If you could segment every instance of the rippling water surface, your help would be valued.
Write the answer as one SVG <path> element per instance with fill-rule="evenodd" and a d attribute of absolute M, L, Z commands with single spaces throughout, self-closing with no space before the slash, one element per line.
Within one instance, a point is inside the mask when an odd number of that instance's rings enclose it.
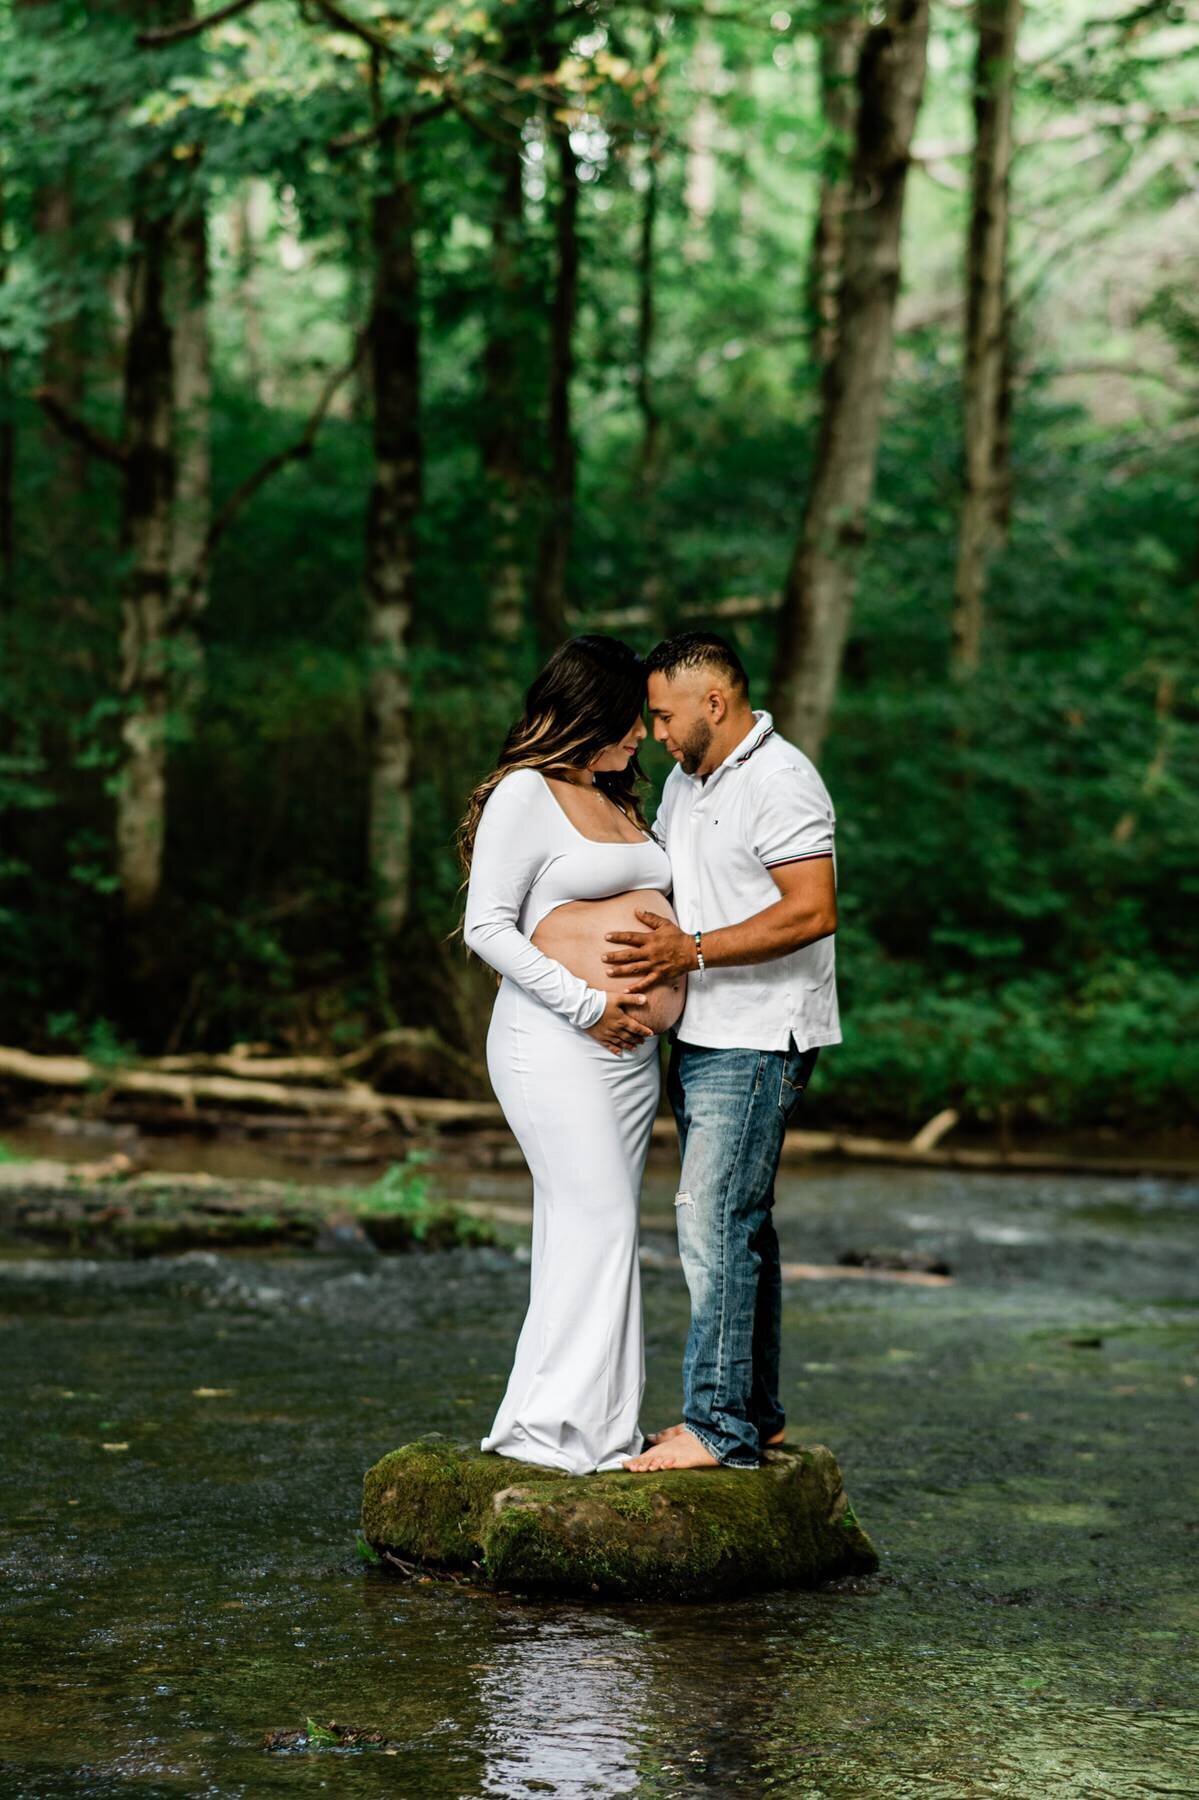
<path fill-rule="evenodd" d="M 254 1796 L 286 1791 L 371 1796 L 920 1796 L 922 1800 L 1199 1794 L 1196 1238 L 1199 1192 L 1180 1183 L 971 1177 L 875 1170 L 789 1176 L 779 1194 L 784 1257 L 826 1264 L 847 1248 L 887 1247 L 944 1253 L 957 1279 L 942 1290 L 850 1280 L 787 1287 L 786 1390 L 794 1437 L 831 1444 L 884 1561 L 880 1578 L 847 1589 L 691 1607 L 538 1605 L 443 1584 L 405 1584 L 356 1560 L 355 1530 L 361 1471 L 383 1452 L 430 1428 L 479 1437 L 501 1392 L 527 1286 L 527 1266 L 503 1251 L 365 1262 L 198 1254 L 139 1264 L 32 1259 L 16 1245 L 0 1256 L 0 1354 L 2 1358 L 0 1793 L 35 1800 L 86 1794 Z M 686 1297 L 666 1239 L 650 1228 L 645 1286 L 650 1382 L 646 1428 L 675 1416 Z M 385 1748 L 264 1750 L 264 1732 L 302 1728 L 308 1716 L 382 1731 Z M 672 1187 L 665 1172 L 647 1193 L 647 1219 L 669 1219 Z"/>

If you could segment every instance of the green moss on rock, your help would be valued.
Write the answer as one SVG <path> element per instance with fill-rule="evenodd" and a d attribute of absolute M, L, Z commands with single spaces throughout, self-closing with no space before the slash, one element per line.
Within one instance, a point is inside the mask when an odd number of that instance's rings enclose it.
<path fill-rule="evenodd" d="M 497 1586 L 535 1593 L 633 1598 L 700 1599 L 770 1587 L 804 1586 L 877 1568 L 876 1552 L 851 1511 L 835 1458 L 823 1445 L 771 1450 L 760 1470 L 667 1471 L 639 1475 L 621 1471 L 578 1477 L 498 1457 L 432 1435 L 383 1457 L 365 1476 L 362 1533 L 373 1547 L 434 1568 L 471 1570 Z"/>
<path fill-rule="evenodd" d="M 365 1475 L 361 1530 L 368 1543 L 378 1550 L 388 1549 L 406 1559 L 445 1569 L 465 1569 L 483 1561 L 482 1528 L 490 1520 L 494 1495 L 517 1480 L 527 1483 L 559 1480 L 554 1471 L 472 1450 L 431 1434 L 383 1457 Z"/>

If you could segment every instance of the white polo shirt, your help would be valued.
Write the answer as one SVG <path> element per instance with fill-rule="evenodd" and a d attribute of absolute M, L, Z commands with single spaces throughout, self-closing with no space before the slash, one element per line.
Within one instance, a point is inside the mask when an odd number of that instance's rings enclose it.
<path fill-rule="evenodd" d="M 834 855 L 835 816 L 830 797 L 812 761 L 775 731 L 770 713 L 755 709 L 753 729 L 705 780 L 687 775 L 678 763 L 667 779 L 653 830 L 671 859 L 674 906 L 683 930 L 708 932 L 746 920 L 778 901 L 781 893 L 769 871 L 785 863 Z M 834 941 L 830 936 L 769 962 L 716 968 L 689 975 L 686 1005 L 676 1033 L 681 1041 L 706 1047 L 786 1050 L 793 1040 L 798 1051 L 841 1042 L 835 975 Z"/>

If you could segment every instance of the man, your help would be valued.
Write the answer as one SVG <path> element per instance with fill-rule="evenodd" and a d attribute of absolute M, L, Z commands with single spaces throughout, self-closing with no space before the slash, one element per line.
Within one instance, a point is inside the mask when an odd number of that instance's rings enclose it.
<path fill-rule="evenodd" d="M 676 1206 L 680 1251 L 693 1309 L 684 1360 L 684 1419 L 650 1438 L 650 1449 L 623 1464 L 632 1471 L 759 1466 L 761 1448 L 784 1439 L 784 1418 L 777 1395 L 782 1293 L 778 1243 L 771 1215 L 782 1138 L 822 1046 L 840 1041 L 832 935 L 836 928 L 834 813 L 827 791 L 810 759 L 775 732 L 769 713 L 751 708 L 746 674 L 734 649 L 719 635 L 690 631 L 661 643 L 648 658 L 648 703 L 656 738 L 675 760 L 653 830 L 671 856 L 678 927 L 660 915 L 639 911 L 644 933 L 609 933 L 605 960 L 641 990 L 686 970 L 689 991 L 671 1055 L 668 1089 L 679 1132 L 682 1168 Z"/>

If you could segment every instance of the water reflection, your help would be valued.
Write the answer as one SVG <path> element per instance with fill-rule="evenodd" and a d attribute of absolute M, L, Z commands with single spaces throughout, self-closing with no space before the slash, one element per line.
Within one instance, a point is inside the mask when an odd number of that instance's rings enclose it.
<path fill-rule="evenodd" d="M 636 1793 L 639 1785 L 639 1747 L 645 1735 L 648 1667 L 643 1635 L 614 1618 L 588 1614 L 543 1615 L 526 1620 L 511 1619 L 489 1648 L 487 1667 L 476 1676 L 483 1721 L 481 1793 L 499 1800 L 518 1800 L 539 1789 L 557 1794 L 618 1796 Z"/>

